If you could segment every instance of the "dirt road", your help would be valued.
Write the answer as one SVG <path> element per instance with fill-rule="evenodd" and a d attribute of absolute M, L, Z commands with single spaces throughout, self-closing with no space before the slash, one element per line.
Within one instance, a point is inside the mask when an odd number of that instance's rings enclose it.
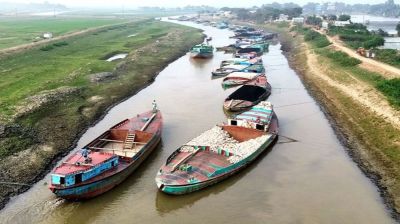
<path fill-rule="evenodd" d="M 326 35 L 327 39 L 332 43 L 332 47 L 333 47 L 338 50 L 342 51 L 346 53 L 350 56 L 358 59 L 362 62 L 360 66 L 370 71 L 379 73 L 385 77 L 388 78 L 400 78 L 400 69 L 382 62 L 377 61 L 372 59 L 361 56 L 360 55 L 356 53 L 356 51 L 345 46 L 344 45 L 337 37 L 331 37 L 322 32 L 318 30 L 314 30 L 324 35 Z"/>

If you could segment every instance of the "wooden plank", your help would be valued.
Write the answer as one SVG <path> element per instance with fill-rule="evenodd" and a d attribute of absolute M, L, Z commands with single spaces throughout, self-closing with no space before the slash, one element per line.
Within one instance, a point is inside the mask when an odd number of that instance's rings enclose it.
<path fill-rule="evenodd" d="M 107 139 L 98 139 L 102 141 L 112 142 L 119 143 L 123 143 L 124 141 L 115 140 Z"/>
<path fill-rule="evenodd" d="M 152 117 L 149 119 L 141 129 L 141 131 L 144 131 L 147 127 L 152 121 L 155 117 L 157 114 L 158 113 L 153 113 Z"/>

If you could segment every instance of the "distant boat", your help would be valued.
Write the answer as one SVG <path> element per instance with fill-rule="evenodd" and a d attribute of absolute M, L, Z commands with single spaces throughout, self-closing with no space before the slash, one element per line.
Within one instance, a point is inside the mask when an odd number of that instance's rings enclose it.
<path fill-rule="evenodd" d="M 195 46 L 191 48 L 190 53 L 191 57 L 194 58 L 211 58 L 213 55 L 213 50 L 214 50 L 213 46 L 206 44 L 198 44 L 200 45 L 195 45 Z"/>
<path fill-rule="evenodd" d="M 227 88 L 238 85 L 243 85 L 254 80 L 259 76 L 261 75 L 260 73 L 256 73 L 240 72 L 233 72 L 226 76 L 222 81 L 222 86 L 225 88 Z"/>
<path fill-rule="evenodd" d="M 235 112 L 246 110 L 256 105 L 262 101 L 267 99 L 271 93 L 271 87 L 267 80 L 264 75 L 257 77 L 257 80 L 242 86 L 235 91 L 226 98 L 224 104 L 224 109 L 228 111 Z"/>
<path fill-rule="evenodd" d="M 154 107 L 153 110 L 140 114 L 133 118 L 124 120 L 108 130 L 87 145 L 79 152 L 73 154 L 51 172 L 51 177 L 50 190 L 59 197 L 71 200 L 78 200 L 91 198 L 101 194 L 113 188 L 124 180 L 145 160 L 156 147 L 161 140 L 162 124 L 162 119 L 161 112 Z"/>
<path fill-rule="evenodd" d="M 212 70 L 212 75 L 214 76 L 218 76 L 220 77 L 225 76 L 231 73 L 240 71 L 249 67 L 248 65 L 234 64 L 230 65 L 227 65 L 217 69 L 216 68 L 213 72 Z"/>
<path fill-rule="evenodd" d="M 267 102 L 262 102 L 249 111 L 239 115 L 234 119 L 228 120 L 228 124 L 216 126 L 193 139 L 186 144 L 180 147 L 168 157 L 166 163 L 162 165 L 155 179 L 158 188 L 165 193 L 179 195 L 196 191 L 217 183 L 227 178 L 243 169 L 252 162 L 273 143 L 278 133 L 278 119 L 274 112 L 271 104 Z"/>

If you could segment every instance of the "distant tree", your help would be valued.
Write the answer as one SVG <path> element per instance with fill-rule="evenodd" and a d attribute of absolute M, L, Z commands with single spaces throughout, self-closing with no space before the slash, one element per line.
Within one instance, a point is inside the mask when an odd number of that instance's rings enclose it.
<path fill-rule="evenodd" d="M 396 25 L 396 30 L 399 37 L 400 35 L 400 22 Z"/>
<path fill-rule="evenodd" d="M 242 20 L 246 20 L 250 18 L 250 14 L 248 10 L 241 8 L 242 9 L 238 9 L 236 12 L 236 16 L 237 14 L 238 19 Z"/>
<path fill-rule="evenodd" d="M 384 31 L 383 29 L 379 28 L 375 33 L 380 36 L 385 37 L 389 36 L 388 32 Z"/>
<path fill-rule="evenodd" d="M 289 16 L 289 18 L 298 17 L 302 14 L 303 9 L 300 7 L 295 7 L 293 8 L 286 8 L 282 10 L 282 14 L 285 14 Z"/>
<path fill-rule="evenodd" d="M 347 21 L 351 19 L 351 16 L 350 15 L 342 14 L 344 15 L 340 15 L 338 19 L 340 21 Z"/>
<path fill-rule="evenodd" d="M 316 17 L 315 15 L 311 16 L 308 16 L 306 19 L 306 23 L 310 25 L 321 26 L 322 26 L 322 19 L 320 17 Z"/>
<path fill-rule="evenodd" d="M 336 21 L 337 20 L 337 16 L 332 14 L 331 14 L 327 16 L 327 20 L 332 21 Z"/>

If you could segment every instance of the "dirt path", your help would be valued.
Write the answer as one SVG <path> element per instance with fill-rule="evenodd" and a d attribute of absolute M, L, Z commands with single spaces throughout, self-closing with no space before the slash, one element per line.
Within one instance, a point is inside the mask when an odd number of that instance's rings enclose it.
<path fill-rule="evenodd" d="M 383 95 L 376 91 L 374 88 L 350 75 L 349 75 L 353 80 L 352 84 L 346 85 L 335 80 L 329 77 L 329 68 L 319 65 L 317 56 L 308 49 L 306 52 L 307 59 L 307 65 L 313 75 L 320 79 L 321 79 L 331 86 L 336 88 L 352 98 L 354 100 L 380 116 L 389 122 L 393 124 L 396 128 L 400 129 L 400 112 L 393 109 L 389 104 Z"/>
<path fill-rule="evenodd" d="M 344 45 L 339 39 L 335 37 L 331 37 L 327 35 L 321 31 L 317 30 L 314 30 L 326 36 L 328 40 L 332 43 L 332 47 L 333 47 L 338 50 L 342 51 L 346 53 L 350 56 L 356 58 L 362 62 L 360 66 L 370 71 L 379 73 L 385 77 L 388 78 L 400 78 L 400 69 L 382 62 L 377 61 L 369 58 L 364 57 L 356 53 L 356 51 L 345 46 Z"/>
<path fill-rule="evenodd" d="M 31 48 L 39 46 L 56 41 L 64 40 L 65 39 L 76 36 L 95 31 L 109 27 L 126 24 L 131 22 L 130 20 L 129 22 L 119 23 L 108 25 L 101 26 L 87 29 L 61 35 L 50 39 L 46 39 L 35 42 L 20 45 L 8 48 L 2 49 L 0 49 L 0 57 L 4 55 L 15 53 L 31 49 Z"/>

